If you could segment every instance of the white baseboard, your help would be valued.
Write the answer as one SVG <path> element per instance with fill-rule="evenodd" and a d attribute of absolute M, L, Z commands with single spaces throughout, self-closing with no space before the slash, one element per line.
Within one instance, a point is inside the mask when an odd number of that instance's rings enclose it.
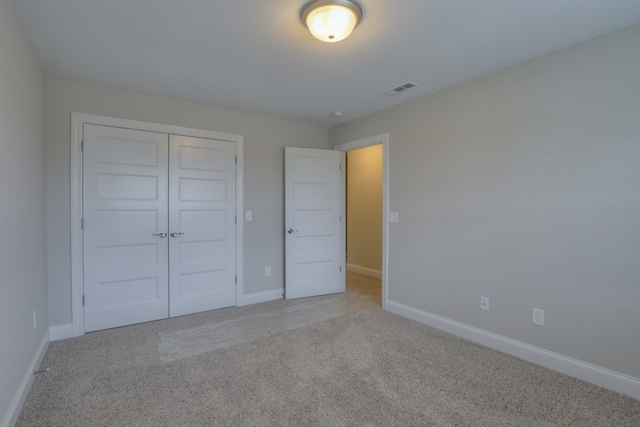
<path fill-rule="evenodd" d="M 389 300 L 386 307 L 388 311 L 469 340 L 556 371 L 640 400 L 640 379 L 632 377 L 556 353 L 515 340 L 433 314 L 393 301 Z"/>
<path fill-rule="evenodd" d="M 241 299 L 238 302 L 237 306 L 243 306 L 265 302 L 274 300 L 283 299 L 284 289 L 277 289 L 275 290 L 267 291 L 253 294 L 243 295 Z"/>
<path fill-rule="evenodd" d="M 376 270 L 369 268 L 352 264 L 347 264 L 347 271 L 371 277 L 378 279 L 382 279 L 382 272 L 378 270 Z"/>
<path fill-rule="evenodd" d="M 34 373 L 40 366 L 46 352 L 50 339 L 49 331 L 47 331 L 41 343 L 36 351 L 28 368 L 24 375 L 19 387 L 12 401 L 8 411 L 0 423 L 0 427 L 11 427 L 15 425 L 22 409 L 35 378 Z"/>
<path fill-rule="evenodd" d="M 57 325 L 49 327 L 50 337 L 50 341 L 55 341 L 69 338 L 73 337 L 73 326 L 72 322 L 67 324 Z"/>

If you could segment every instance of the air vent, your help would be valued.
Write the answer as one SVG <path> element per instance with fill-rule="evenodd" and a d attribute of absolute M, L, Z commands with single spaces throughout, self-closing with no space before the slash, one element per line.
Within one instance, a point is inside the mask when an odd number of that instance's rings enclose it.
<path fill-rule="evenodd" d="M 387 96 L 392 96 L 401 92 L 405 91 L 414 87 L 418 86 L 418 84 L 411 82 L 407 82 L 399 86 L 389 90 L 383 93 Z"/>

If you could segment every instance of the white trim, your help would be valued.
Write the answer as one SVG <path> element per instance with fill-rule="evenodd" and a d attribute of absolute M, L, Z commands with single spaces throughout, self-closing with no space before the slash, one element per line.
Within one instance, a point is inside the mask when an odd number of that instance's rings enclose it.
<path fill-rule="evenodd" d="M 244 192 L 243 170 L 244 166 L 243 151 L 243 136 L 197 129 L 117 118 L 79 113 L 71 113 L 71 188 L 71 270 L 72 300 L 72 326 L 73 336 L 79 336 L 84 335 L 84 312 L 82 304 L 83 286 L 83 255 L 81 222 L 82 214 L 82 161 L 81 146 L 84 124 L 92 124 L 194 137 L 198 137 L 232 142 L 236 144 L 237 165 L 236 170 L 236 214 L 238 218 L 236 230 L 236 273 L 237 277 L 236 296 L 236 306 L 243 295 L 243 231 L 244 223 L 242 219 Z"/>
<path fill-rule="evenodd" d="M 236 272 L 236 306 L 239 306 L 243 298 L 244 288 L 244 248 L 243 244 L 244 240 L 244 154 L 244 143 L 243 136 L 235 136 L 237 162 L 236 165 L 236 219 Z"/>
<path fill-rule="evenodd" d="M 393 301 L 388 301 L 387 309 L 391 312 L 477 343 L 545 367 L 550 369 L 640 400 L 640 379 L 632 377 L 575 359 L 496 334 L 458 322 Z"/>
<path fill-rule="evenodd" d="M 26 400 L 35 378 L 34 372 L 39 368 L 44 357 L 50 341 L 49 335 L 49 331 L 47 330 L 43 338 L 26 371 L 6 414 L 0 423 L 0 427 L 9 427 L 14 426 L 21 412 L 23 406 Z"/>
<path fill-rule="evenodd" d="M 347 271 L 350 272 L 363 275 L 374 278 L 378 279 L 382 279 L 382 271 L 373 269 L 366 267 L 361 266 L 352 264 L 347 264 Z"/>
<path fill-rule="evenodd" d="M 73 336 L 73 325 L 74 324 L 70 323 L 60 325 L 50 326 L 49 331 L 50 337 L 50 341 L 55 341 L 74 337 Z"/>
<path fill-rule="evenodd" d="M 83 293 L 83 238 L 80 224 L 82 217 L 82 185 L 83 167 L 81 147 L 83 136 L 83 127 L 84 123 L 90 121 L 90 117 L 75 113 L 72 113 L 71 120 L 71 145 L 70 149 L 71 161 L 71 222 L 70 226 L 71 232 L 71 278 L 72 320 L 73 336 L 80 336 L 84 334 L 84 313 L 82 301 Z"/>
<path fill-rule="evenodd" d="M 284 299 L 284 288 L 278 289 L 256 293 L 246 295 L 242 295 L 238 300 L 238 306 L 243 306 L 266 302 L 275 300 Z"/>
<path fill-rule="evenodd" d="M 382 144 L 383 158 L 383 175 L 382 179 L 383 191 L 383 197 L 382 240 L 382 270 L 381 274 L 382 284 L 382 308 L 387 310 L 388 294 L 388 258 L 389 236 L 389 225 L 387 217 L 389 208 L 389 133 L 384 133 L 362 139 L 349 142 L 335 146 L 333 149 L 346 152 L 361 148 Z"/>
<path fill-rule="evenodd" d="M 339 189 L 340 193 L 339 198 L 340 208 L 339 206 L 340 215 L 340 240 L 339 245 L 342 252 L 342 259 L 339 261 L 340 265 L 340 292 L 346 292 L 346 248 L 347 244 L 346 235 L 346 220 L 347 216 L 346 211 L 347 206 L 346 185 L 346 174 L 347 170 L 346 153 L 338 151 L 340 164 L 339 178 L 340 182 Z"/>

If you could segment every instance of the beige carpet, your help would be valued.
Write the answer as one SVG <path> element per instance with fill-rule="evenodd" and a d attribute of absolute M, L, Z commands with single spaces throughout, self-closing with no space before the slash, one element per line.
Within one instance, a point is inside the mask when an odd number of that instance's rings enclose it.
<path fill-rule="evenodd" d="M 640 426 L 640 402 L 458 338 L 383 311 L 375 298 L 350 289 L 345 295 L 290 301 L 281 300 L 247 307 L 222 310 L 88 334 L 83 337 L 50 343 L 42 366 L 51 370 L 38 375 L 17 424 L 22 426 Z M 236 333 L 261 323 L 260 319 L 269 319 L 270 325 L 261 333 L 234 340 L 220 331 L 219 325 L 233 325 Z M 288 315 L 316 309 L 324 304 L 333 304 L 332 315 L 301 324 Z M 196 350 L 168 358 L 161 345 L 163 337 L 178 335 L 185 346 Z M 213 327 L 222 340 L 199 333 Z"/>

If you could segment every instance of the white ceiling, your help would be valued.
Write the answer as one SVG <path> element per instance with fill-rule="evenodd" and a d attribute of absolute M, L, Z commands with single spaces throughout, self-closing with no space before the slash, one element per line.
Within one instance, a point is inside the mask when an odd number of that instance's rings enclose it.
<path fill-rule="evenodd" d="M 46 72 L 78 81 L 160 95 L 249 112 L 286 118 L 330 127 L 493 72 L 633 24 L 640 22 L 640 0 L 360 0 L 364 10 L 364 19 L 349 38 L 339 43 L 327 44 L 314 39 L 299 20 L 299 12 L 305 0 L 12 0 Z M 409 81 L 419 83 L 417 88 L 389 97 L 382 92 Z M 329 117 L 333 110 L 342 110 L 345 115 L 340 120 Z"/>

